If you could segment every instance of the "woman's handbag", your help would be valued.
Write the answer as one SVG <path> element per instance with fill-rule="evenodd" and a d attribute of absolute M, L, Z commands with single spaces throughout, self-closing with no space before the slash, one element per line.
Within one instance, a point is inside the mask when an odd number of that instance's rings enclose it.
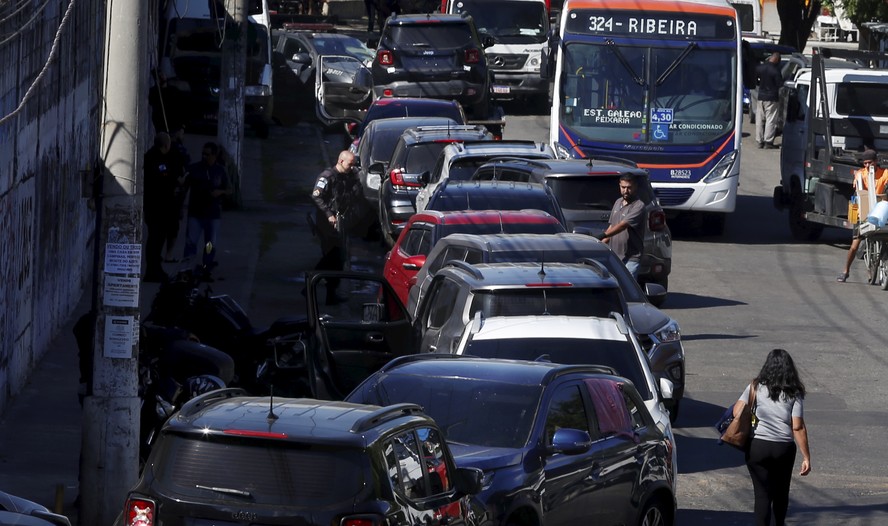
<path fill-rule="evenodd" d="M 755 407 L 756 389 L 756 384 L 752 383 L 750 388 L 749 401 L 743 408 L 738 418 L 733 418 L 733 406 L 728 408 L 722 418 L 716 426 L 721 433 L 720 443 L 725 443 L 742 451 L 746 451 L 748 449 L 752 434 Z"/>

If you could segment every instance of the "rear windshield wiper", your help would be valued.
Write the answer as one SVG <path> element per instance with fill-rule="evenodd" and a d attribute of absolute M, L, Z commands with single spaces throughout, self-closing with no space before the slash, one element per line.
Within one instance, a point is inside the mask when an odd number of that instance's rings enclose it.
<path fill-rule="evenodd" d="M 215 487 L 206 486 L 200 485 L 195 485 L 196 488 L 201 489 L 207 490 L 219 493 L 238 496 L 252 499 L 252 495 L 249 491 L 241 490 L 233 488 Z"/>

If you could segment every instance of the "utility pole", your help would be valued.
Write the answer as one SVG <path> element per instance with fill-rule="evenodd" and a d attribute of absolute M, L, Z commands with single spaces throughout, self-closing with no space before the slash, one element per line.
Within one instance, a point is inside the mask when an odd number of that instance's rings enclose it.
<path fill-rule="evenodd" d="M 139 441 L 138 355 L 140 311 L 139 305 L 142 235 L 142 193 L 143 133 L 146 129 L 148 64 L 147 41 L 151 27 L 147 0 L 119 0 L 106 3 L 104 61 L 101 125 L 100 178 L 98 182 L 97 214 L 101 214 L 96 239 L 97 249 L 94 291 L 96 318 L 91 392 L 84 399 L 80 481 L 81 525 L 110 525 L 123 509 L 127 491 L 137 482 Z"/>
<path fill-rule="evenodd" d="M 218 129 L 218 141 L 229 155 L 227 162 L 233 164 L 225 167 L 234 191 L 234 199 L 237 206 L 241 205 L 240 178 L 242 173 L 242 146 L 244 135 L 245 81 L 246 71 L 246 50 L 248 27 L 246 16 L 246 0 L 225 0 L 227 30 L 222 51 Z"/>

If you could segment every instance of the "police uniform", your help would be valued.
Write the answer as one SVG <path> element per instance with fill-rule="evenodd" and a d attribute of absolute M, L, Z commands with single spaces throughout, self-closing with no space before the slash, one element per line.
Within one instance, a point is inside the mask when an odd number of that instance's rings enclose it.
<path fill-rule="evenodd" d="M 322 270 L 341 270 L 344 266 L 342 250 L 343 237 L 337 229 L 349 229 L 361 225 L 366 207 L 362 206 L 363 192 L 359 179 L 353 170 L 343 173 L 337 171 L 334 166 L 320 172 L 312 191 L 312 199 L 316 206 L 316 218 L 317 232 L 321 245 L 323 256 L 315 269 Z M 330 217 L 337 217 L 337 228 L 330 223 Z"/>

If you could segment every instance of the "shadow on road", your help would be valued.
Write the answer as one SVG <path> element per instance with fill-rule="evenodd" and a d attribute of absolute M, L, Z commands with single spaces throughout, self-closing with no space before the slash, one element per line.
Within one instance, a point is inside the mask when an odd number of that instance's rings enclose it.
<path fill-rule="evenodd" d="M 721 511 L 711 510 L 696 510 L 680 509 L 677 511 L 675 524 L 685 526 L 713 525 L 716 526 L 747 526 L 755 521 L 752 512 Z"/>
<path fill-rule="evenodd" d="M 665 307 L 669 309 L 691 309 L 745 305 L 745 303 L 740 301 L 725 298 L 713 297 L 681 292 L 670 291 L 666 303 Z"/>

